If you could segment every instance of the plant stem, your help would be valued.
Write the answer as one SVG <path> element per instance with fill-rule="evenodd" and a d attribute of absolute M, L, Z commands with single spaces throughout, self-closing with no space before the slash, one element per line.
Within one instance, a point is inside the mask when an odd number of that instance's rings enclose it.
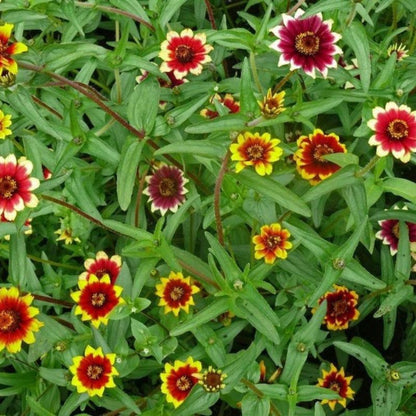
<path fill-rule="evenodd" d="M 286 13 L 290 15 L 296 12 L 296 10 L 302 6 L 302 4 L 307 0 L 300 0 Z"/>
<path fill-rule="evenodd" d="M 135 227 L 139 228 L 139 212 L 141 203 L 141 199 L 143 192 L 143 190 L 145 183 L 146 176 L 148 172 L 148 167 L 145 172 L 143 174 L 139 181 L 139 186 L 137 192 L 134 221 Z M 137 170 L 137 177 L 139 172 Z"/>
<path fill-rule="evenodd" d="M 292 70 L 274 87 L 273 91 L 273 95 L 274 94 L 280 91 L 281 89 L 287 82 L 292 76 L 293 74 L 297 72 L 297 69 L 293 70 Z"/>
<path fill-rule="evenodd" d="M 213 11 L 212 6 L 210 2 L 210 0 L 205 0 L 205 3 L 209 20 L 211 25 L 212 29 L 216 30 L 217 28 Z"/>
<path fill-rule="evenodd" d="M 68 269 L 75 270 L 79 272 L 83 269 L 82 268 L 75 266 L 61 263 L 49 260 L 43 259 L 39 257 L 33 255 L 27 254 L 27 257 L 36 262 L 47 264 L 53 266 L 55 266 Z"/>
<path fill-rule="evenodd" d="M 192 274 L 193 276 L 197 277 L 204 282 L 217 289 L 220 290 L 220 288 L 218 284 L 207 276 L 196 269 L 195 269 L 187 263 L 178 258 L 177 259 L 178 263 L 184 268 L 183 269 Z"/>
<path fill-rule="evenodd" d="M 33 95 L 31 97 L 33 101 L 34 101 L 39 105 L 45 108 L 57 117 L 62 120 L 63 118 L 63 116 L 54 109 L 45 103 L 37 97 Z"/>
<path fill-rule="evenodd" d="M 249 56 L 249 60 L 251 69 L 255 83 L 259 92 L 263 95 L 263 89 L 259 78 L 255 61 L 255 56 L 253 52 L 251 51 Z"/>
<path fill-rule="evenodd" d="M 375 155 L 367 164 L 366 166 L 365 166 L 359 171 L 354 175 L 357 177 L 361 177 L 363 176 L 374 167 L 379 160 L 380 158 L 379 156 Z"/>
<path fill-rule="evenodd" d="M 70 302 L 64 301 L 59 299 L 55 299 L 51 297 L 47 296 L 40 295 L 34 294 L 32 293 L 31 295 L 35 298 L 33 299 L 40 301 L 48 303 L 56 304 L 64 307 L 71 308 L 72 308 L 74 304 Z"/>
<path fill-rule="evenodd" d="M 242 377 L 241 382 L 249 388 L 254 394 L 261 399 L 264 398 L 264 394 L 252 383 L 248 380 Z M 281 414 L 272 401 L 270 401 L 270 414 L 273 414 L 277 416 L 281 416 Z"/>
<path fill-rule="evenodd" d="M 357 3 L 355 2 L 354 2 L 350 12 L 347 18 L 346 23 L 346 27 L 349 27 L 351 24 L 356 14 Z"/>

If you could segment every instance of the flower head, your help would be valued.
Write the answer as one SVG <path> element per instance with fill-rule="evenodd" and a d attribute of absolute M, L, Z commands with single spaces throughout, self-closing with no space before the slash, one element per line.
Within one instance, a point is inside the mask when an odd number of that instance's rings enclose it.
<path fill-rule="evenodd" d="M 5 139 L 6 137 L 7 136 L 12 134 L 12 131 L 7 127 L 10 127 L 12 123 L 11 120 L 11 115 L 5 115 L 0 109 L 0 139 Z"/>
<path fill-rule="evenodd" d="M 166 40 L 162 42 L 159 56 L 164 61 L 160 67 L 160 72 L 169 72 L 173 71 L 174 75 L 177 79 L 182 79 L 190 72 L 195 75 L 199 75 L 202 71 L 202 65 L 211 61 L 211 57 L 207 54 L 214 49 L 211 45 L 206 44 L 206 37 L 204 33 L 196 34 L 190 29 L 185 29 L 179 34 L 174 31 L 168 32 Z"/>
<path fill-rule="evenodd" d="M 160 210 L 162 216 L 169 210 L 172 212 L 176 212 L 178 208 L 185 200 L 185 194 L 189 191 L 183 186 L 189 181 L 183 176 L 183 172 L 178 168 L 174 166 L 161 165 L 153 174 L 146 177 L 146 181 L 149 185 L 143 192 L 144 194 L 150 196 L 149 201 L 152 201 L 151 208 L 152 212 Z"/>
<path fill-rule="evenodd" d="M 108 322 L 109 316 L 113 309 L 120 304 L 124 303 L 124 300 L 120 296 L 123 289 L 120 287 L 112 284 L 108 275 L 104 275 L 101 279 L 94 275 L 90 275 L 88 280 L 79 279 L 78 284 L 80 290 L 71 294 L 72 299 L 78 304 L 75 309 L 75 314 L 81 314 L 82 321 L 91 320 L 92 323 L 97 329 L 102 322 L 105 326 Z"/>
<path fill-rule="evenodd" d="M 398 44 L 399 43 L 393 43 L 387 50 L 387 55 L 390 57 L 393 52 L 396 52 L 396 60 L 399 61 L 400 61 L 409 56 L 408 53 L 409 52 L 406 48 L 402 43 Z"/>
<path fill-rule="evenodd" d="M 327 388 L 337 392 L 342 399 L 337 399 L 333 400 L 325 399 L 320 402 L 323 404 L 328 404 L 332 411 L 334 410 L 337 403 L 341 404 L 345 409 L 346 405 L 346 399 L 352 399 L 355 392 L 351 389 L 350 384 L 353 376 L 345 377 L 343 366 L 339 372 L 336 367 L 331 363 L 329 372 L 322 370 L 322 378 L 318 378 L 318 382 L 317 386 Z"/>
<path fill-rule="evenodd" d="M 64 241 L 65 245 L 68 245 L 73 243 L 74 241 L 79 243 L 81 241 L 78 237 L 74 237 L 73 232 L 71 228 L 60 228 L 54 232 L 54 234 L 58 234 L 58 239 L 57 237 L 56 241 Z"/>
<path fill-rule="evenodd" d="M 102 397 L 105 388 L 111 388 L 116 387 L 113 378 L 119 374 L 114 365 L 116 354 L 103 354 L 101 347 L 95 349 L 87 345 L 84 355 L 73 357 L 73 363 L 69 368 L 70 372 L 74 375 L 71 384 L 77 387 L 77 392 L 81 394 L 85 392 L 90 396 L 99 395 L 97 396 Z"/>
<path fill-rule="evenodd" d="M 231 154 L 232 152 L 231 160 L 239 162 L 236 165 L 236 172 L 239 172 L 248 166 L 254 166 L 256 173 L 262 176 L 272 174 L 272 163 L 278 160 L 283 153 L 282 149 L 277 146 L 281 141 L 277 139 L 271 139 L 271 135 L 268 133 L 264 133 L 261 135 L 258 133 L 245 132 L 244 134 L 239 134 L 237 138 L 237 143 L 231 144 L 230 148 Z"/>
<path fill-rule="evenodd" d="M 23 296 L 19 296 L 19 292 L 17 288 L 13 287 L 9 288 L 2 287 L 0 290 L 0 352 L 5 348 L 11 353 L 16 353 L 20 351 L 22 342 L 29 344 L 35 343 L 35 338 L 33 333 L 38 331 L 44 324 L 33 317 L 39 314 L 38 308 L 30 306 L 33 300 L 33 296 L 29 294 Z"/>
<path fill-rule="evenodd" d="M 199 382 L 202 366 L 200 361 L 193 361 L 192 357 L 188 357 L 188 359 L 184 362 L 175 359 L 174 365 L 167 363 L 165 365 L 165 372 L 161 374 L 162 385 L 161 388 L 162 393 L 166 394 L 166 400 L 174 405 L 175 408 L 182 404 L 191 391 L 193 386 Z"/>
<path fill-rule="evenodd" d="M 272 89 L 269 88 L 266 95 L 262 101 L 257 101 L 260 107 L 261 113 L 265 118 L 274 118 L 278 116 L 281 112 L 285 111 L 284 104 L 285 91 L 278 93 L 272 93 Z"/>
<path fill-rule="evenodd" d="M 110 258 L 108 256 L 104 251 L 98 251 L 96 255 L 95 259 L 90 258 L 84 261 L 84 266 L 86 270 L 78 277 L 82 280 L 89 280 L 91 275 L 95 275 L 100 280 L 104 275 L 108 275 L 112 284 L 114 284 L 120 272 L 121 264 L 121 256 L 115 255 Z"/>
<path fill-rule="evenodd" d="M 201 378 L 198 383 L 202 385 L 204 389 L 208 392 L 218 392 L 226 386 L 223 382 L 227 375 L 219 369 L 215 369 L 211 366 L 206 370 L 202 373 Z"/>
<path fill-rule="evenodd" d="M 172 312 L 177 316 L 182 308 L 187 313 L 189 313 L 189 306 L 194 304 L 193 295 L 201 290 L 197 286 L 192 284 L 189 276 L 185 278 L 181 272 L 174 273 L 176 272 L 171 271 L 168 278 L 162 277 L 161 280 L 162 283 L 156 285 L 156 295 L 160 297 L 159 306 L 164 306 L 164 310 L 165 314 Z"/>
<path fill-rule="evenodd" d="M 14 74 L 18 73 L 18 67 L 16 61 L 10 56 L 24 52 L 28 50 L 27 46 L 22 43 L 18 42 L 13 43 L 9 44 L 9 41 L 11 34 L 14 25 L 6 23 L 0 27 L 0 76 L 3 75 L 3 72 Z"/>
<path fill-rule="evenodd" d="M 272 33 L 279 38 L 269 46 L 281 53 L 278 66 L 290 64 L 291 71 L 301 67 L 305 73 L 315 78 L 315 69 L 319 71 L 326 79 L 328 68 L 336 68 L 337 63 L 333 56 L 336 54 L 342 54 L 342 50 L 335 44 L 342 36 L 331 31 L 333 20 L 322 21 L 322 13 L 301 19 L 304 11 L 299 8 L 293 17 L 286 14 L 282 15 L 283 21 L 283 25 L 279 25 L 271 29 Z"/>
<path fill-rule="evenodd" d="M 23 156 L 17 161 L 14 154 L 10 154 L 6 158 L 0 157 L 0 214 L 4 214 L 5 218 L 10 221 L 14 220 L 18 211 L 22 211 L 26 207 L 35 208 L 38 203 L 38 198 L 31 192 L 38 187 L 40 183 L 38 179 L 29 176 L 33 169 L 33 164 Z"/>
<path fill-rule="evenodd" d="M 230 94 L 225 94 L 223 99 L 219 94 L 215 94 L 210 101 L 212 104 L 215 100 L 220 104 L 227 108 L 229 113 L 238 113 L 240 110 L 240 103 L 234 99 L 234 97 Z M 206 118 L 212 119 L 218 117 L 220 113 L 214 109 L 206 108 L 200 111 L 200 115 Z"/>
<path fill-rule="evenodd" d="M 339 166 L 322 157 L 326 155 L 336 153 L 347 153 L 345 145 L 339 142 L 339 138 L 335 133 L 325 134 L 319 129 L 315 129 L 313 133 L 306 136 L 301 136 L 297 141 L 298 149 L 293 156 L 296 163 L 298 171 L 303 178 L 309 180 L 310 184 L 314 185 L 330 176 L 340 168 Z"/>
<path fill-rule="evenodd" d="M 367 126 L 376 133 L 369 139 L 369 144 L 377 147 L 377 155 L 383 157 L 391 153 L 395 158 L 400 159 L 403 163 L 407 163 L 410 159 L 411 153 L 416 151 L 416 111 L 412 111 L 408 106 L 404 105 L 399 106 L 393 102 L 388 102 L 384 109 L 381 107 L 375 107 L 372 113 L 374 118 L 368 121 Z"/>
<path fill-rule="evenodd" d="M 12 73 L 6 69 L 4 67 L 0 73 L 0 86 L 3 87 L 8 87 L 13 86 L 16 80 L 16 74 Z"/>
<path fill-rule="evenodd" d="M 327 311 L 323 323 L 327 325 L 328 330 L 340 330 L 347 329 L 350 321 L 358 320 L 360 313 L 356 308 L 358 297 L 357 292 L 349 290 L 343 286 L 334 285 L 335 292 L 328 292 L 318 300 L 320 305 L 326 298 L 327 304 Z M 315 314 L 316 308 L 314 308 L 311 312 Z"/>
<path fill-rule="evenodd" d="M 272 223 L 274 224 L 261 226 L 260 235 L 255 235 L 252 240 L 255 245 L 255 258 L 259 259 L 263 258 L 267 264 L 273 264 L 277 258 L 285 259 L 287 256 L 287 251 L 292 247 L 292 243 L 288 241 L 290 234 L 288 230 L 281 228 L 280 223 Z"/>

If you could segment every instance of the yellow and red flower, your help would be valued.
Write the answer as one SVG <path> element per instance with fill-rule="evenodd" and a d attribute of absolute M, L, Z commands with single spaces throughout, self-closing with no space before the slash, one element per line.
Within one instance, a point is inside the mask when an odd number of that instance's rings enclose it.
<path fill-rule="evenodd" d="M 84 266 L 86 271 L 82 273 L 79 277 L 79 279 L 84 280 L 89 280 L 91 275 L 95 275 L 100 280 L 104 275 L 108 275 L 112 284 L 115 284 L 117 278 L 120 272 L 121 264 L 121 257 L 117 255 L 113 255 L 110 259 L 104 251 L 100 251 L 96 253 L 96 258 L 94 259 L 90 258 L 84 261 Z"/>
<path fill-rule="evenodd" d="M 219 94 L 215 94 L 210 100 L 210 103 L 213 103 L 215 99 L 215 101 L 227 108 L 229 113 L 238 113 L 240 110 L 240 103 L 234 99 L 234 97 L 230 94 L 225 94 L 223 99 Z M 220 113 L 214 109 L 206 108 L 200 111 L 200 115 L 206 118 L 212 119 L 218 117 Z"/>
<path fill-rule="evenodd" d="M 90 396 L 97 395 L 102 398 L 105 388 L 111 388 L 116 387 L 113 378 L 119 374 L 114 365 L 116 354 L 103 354 L 101 347 L 95 349 L 88 345 L 85 350 L 84 356 L 79 356 L 73 357 L 73 365 L 68 368 L 74 376 L 73 376 L 71 384 L 77 387 L 77 392 L 81 394 L 86 392 Z"/>
<path fill-rule="evenodd" d="M 71 228 L 61 228 L 57 230 L 53 233 L 58 235 L 58 237 L 55 241 L 64 241 L 64 244 L 67 245 L 72 244 L 74 241 L 78 243 L 82 241 L 77 237 L 74 237 L 73 232 Z"/>
<path fill-rule="evenodd" d="M 3 75 L 3 72 L 14 74 L 18 73 L 18 67 L 16 61 L 10 56 L 14 55 L 19 54 L 28 50 L 27 46 L 20 42 L 9 43 L 10 38 L 12 30 L 15 25 L 6 23 L 0 27 L 0 75 Z"/>
<path fill-rule="evenodd" d="M 207 54 L 214 49 L 211 45 L 206 44 L 206 36 L 204 33 L 196 34 L 190 29 L 183 29 L 180 34 L 174 31 L 168 32 L 166 40 L 162 42 L 159 56 L 164 61 L 160 67 L 160 72 L 169 72 L 173 71 L 174 75 L 177 79 L 181 79 L 186 76 L 189 72 L 195 75 L 199 75 L 202 71 L 202 65 L 211 61 L 211 57 Z"/>
<path fill-rule="evenodd" d="M 188 357 L 185 363 L 176 359 L 173 366 L 167 362 L 164 367 L 165 372 L 161 374 L 162 383 L 161 388 L 162 393 L 166 394 L 166 400 L 174 405 L 175 408 L 182 404 L 191 391 L 194 385 L 197 384 L 201 377 L 202 366 L 200 361 L 194 361 L 192 357 Z"/>
<path fill-rule="evenodd" d="M 387 50 L 387 55 L 390 56 L 391 56 L 391 54 L 395 52 L 396 54 L 396 60 L 399 61 L 400 61 L 404 59 L 409 56 L 408 53 L 409 52 L 406 48 L 402 43 L 398 44 L 399 43 L 393 43 Z"/>
<path fill-rule="evenodd" d="M 3 214 L 8 221 L 14 221 L 18 211 L 22 211 L 26 207 L 35 208 L 38 203 L 38 198 L 31 192 L 38 187 L 40 183 L 37 178 L 29 177 L 33 169 L 33 164 L 23 156 L 17 161 L 14 154 L 10 154 L 6 158 L 0 157 L 0 215 Z"/>
<path fill-rule="evenodd" d="M 326 293 L 318 300 L 320 305 L 326 298 L 327 304 L 327 311 L 323 323 L 327 325 L 328 330 L 340 330 L 347 329 L 350 321 L 358 320 L 360 314 L 356 307 L 358 300 L 358 295 L 355 291 L 351 291 L 347 288 L 343 286 L 333 285 L 335 291 Z M 315 313 L 316 308 L 312 309 L 312 313 Z"/>
<path fill-rule="evenodd" d="M 291 71 L 301 67 L 305 73 L 315 78 L 315 69 L 322 73 L 323 77 L 327 76 L 328 68 L 336 68 L 337 63 L 333 56 L 337 54 L 342 54 L 342 50 L 335 44 L 342 36 L 331 31 L 333 20 L 322 21 L 322 13 L 305 18 L 300 18 L 305 11 L 298 9 L 293 17 L 286 14 L 282 15 L 283 21 L 283 25 L 279 25 L 271 29 L 272 33 L 279 38 L 269 46 L 281 53 L 278 66 L 290 64 Z"/>
<path fill-rule="evenodd" d="M 2 287 L 0 290 L 0 352 L 5 348 L 11 353 L 16 353 L 20 351 L 22 342 L 29 344 L 35 343 L 35 338 L 33 333 L 38 331 L 44 324 L 33 317 L 39 314 L 39 310 L 31 305 L 33 300 L 33 296 L 29 294 L 23 296 L 19 296 L 19 290 L 14 287 L 8 288 Z"/>
<path fill-rule="evenodd" d="M 12 130 L 8 129 L 12 124 L 11 119 L 11 115 L 5 115 L 0 109 L 0 139 L 5 139 L 6 137 L 7 136 L 12 134 Z"/>
<path fill-rule="evenodd" d="M 284 107 L 284 103 L 285 91 L 278 93 L 272 93 L 272 89 L 269 88 L 265 97 L 260 101 L 258 103 L 260 107 L 261 113 L 265 118 L 274 118 L 282 112 L 286 110 Z"/>
<path fill-rule="evenodd" d="M 280 157 L 283 153 L 282 149 L 277 146 L 281 141 L 277 139 L 272 139 L 270 133 L 264 133 L 261 135 L 258 133 L 245 132 L 244 134 L 239 134 L 237 138 L 237 143 L 231 144 L 230 148 L 231 154 L 232 152 L 231 160 L 239 162 L 236 165 L 236 172 L 239 172 L 248 166 L 254 166 L 256 173 L 262 176 L 272 174 L 272 163 L 278 161 Z"/>
<path fill-rule="evenodd" d="M 225 387 L 224 380 L 228 376 L 219 369 L 215 369 L 211 366 L 209 366 L 208 369 L 203 372 L 199 381 L 197 382 L 208 392 L 217 392 Z"/>
<path fill-rule="evenodd" d="M 329 372 L 322 370 L 322 378 L 318 378 L 318 382 L 317 386 L 327 388 L 332 390 L 338 393 L 341 399 L 335 399 L 333 400 L 325 399 L 320 402 L 323 404 L 327 404 L 333 411 L 337 403 L 341 404 L 345 409 L 346 405 L 346 399 L 352 399 L 355 392 L 351 389 L 350 384 L 353 377 L 351 376 L 346 377 L 344 371 L 343 367 L 339 370 L 331 363 Z"/>
<path fill-rule="evenodd" d="M 189 306 L 194 304 L 193 295 L 201 290 L 197 286 L 192 284 L 189 276 L 185 278 L 181 272 L 174 273 L 176 272 L 171 271 L 168 277 L 161 277 L 161 283 L 156 285 L 156 295 L 160 297 L 159 306 L 164 306 L 164 310 L 165 314 L 172 312 L 177 317 L 181 309 L 188 313 L 189 313 Z"/>
<path fill-rule="evenodd" d="M 277 258 L 283 259 L 287 258 L 287 250 L 292 249 L 292 243 L 288 241 L 290 234 L 288 230 L 282 228 L 279 223 L 272 223 L 274 224 L 261 226 L 260 235 L 255 235 L 252 240 L 255 245 L 255 259 L 264 259 L 267 264 L 273 264 Z"/>
<path fill-rule="evenodd" d="M 71 294 L 72 299 L 78 304 L 75 309 L 75 314 L 80 314 L 82 321 L 91 320 L 93 326 L 98 328 L 101 322 L 105 325 L 108 323 L 109 316 L 115 307 L 125 302 L 120 296 L 123 289 L 122 288 L 111 283 L 109 275 L 105 275 L 100 279 L 94 275 L 90 275 L 88 280 L 79 279 L 78 284 L 80 290 Z"/>
<path fill-rule="evenodd" d="M 297 141 L 298 149 L 293 156 L 296 163 L 298 171 L 303 178 L 309 180 L 311 185 L 315 185 L 330 176 L 335 172 L 341 168 L 338 165 L 327 160 L 322 156 L 335 153 L 347 153 L 345 145 L 339 142 L 339 138 L 335 133 L 325 134 L 319 129 L 315 129 L 313 133 L 306 136 L 301 136 Z"/>
<path fill-rule="evenodd" d="M 372 114 L 374 118 L 368 121 L 367 125 L 370 129 L 374 130 L 375 134 L 369 138 L 369 144 L 377 147 L 377 155 L 381 157 L 387 156 L 391 152 L 395 158 L 400 159 L 403 163 L 407 163 L 410 159 L 411 153 L 416 151 L 416 111 L 412 111 L 408 106 L 404 105 L 399 106 L 393 102 L 388 102 L 384 109 L 381 107 L 374 107 Z"/>

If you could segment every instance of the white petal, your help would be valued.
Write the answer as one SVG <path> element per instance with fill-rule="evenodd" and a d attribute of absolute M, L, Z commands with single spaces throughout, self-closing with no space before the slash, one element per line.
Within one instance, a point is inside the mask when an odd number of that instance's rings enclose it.
<path fill-rule="evenodd" d="M 270 29 L 270 33 L 271 31 L 275 36 L 280 37 L 279 32 L 283 27 L 282 25 L 278 25 Z"/>
<path fill-rule="evenodd" d="M 368 127 L 373 130 L 377 130 L 376 129 L 375 125 L 376 126 L 377 121 L 376 119 L 372 119 L 368 121 L 367 124 Z"/>
<path fill-rule="evenodd" d="M 381 143 L 379 142 L 381 141 L 377 140 L 376 135 L 372 135 L 374 136 L 371 136 L 368 143 L 369 143 L 369 144 L 374 146 L 375 145 L 377 146 Z"/>
<path fill-rule="evenodd" d="M 383 157 L 387 156 L 389 152 L 388 150 L 385 150 L 381 147 L 383 146 L 378 146 L 376 152 L 379 157 Z"/>
<path fill-rule="evenodd" d="M 33 191 L 32 190 L 36 189 L 40 186 L 40 182 L 39 179 L 32 177 L 30 179 L 30 184 L 31 182 L 29 189 L 29 190 Z"/>
<path fill-rule="evenodd" d="M 387 103 L 385 107 L 385 110 L 388 111 L 392 109 L 396 109 L 397 110 L 398 108 L 397 104 L 395 102 L 391 101 Z"/>
<path fill-rule="evenodd" d="M 17 162 L 16 158 L 14 154 L 9 154 L 4 160 L 5 163 L 11 163 L 15 165 L 17 164 Z"/>
<path fill-rule="evenodd" d="M 26 206 L 30 208 L 35 208 L 38 204 L 39 201 L 37 197 L 33 194 L 31 194 L 31 197 L 29 201 L 25 203 Z"/>
<path fill-rule="evenodd" d="M 303 15 L 305 13 L 304 10 L 303 10 L 299 8 L 295 13 L 294 18 L 296 19 Z"/>

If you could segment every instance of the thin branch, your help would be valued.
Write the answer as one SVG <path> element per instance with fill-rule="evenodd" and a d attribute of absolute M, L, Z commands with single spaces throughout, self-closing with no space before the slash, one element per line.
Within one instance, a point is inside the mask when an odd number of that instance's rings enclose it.
<path fill-rule="evenodd" d="M 211 25 L 212 29 L 216 30 L 217 28 L 213 11 L 212 6 L 210 2 L 210 0 L 205 0 L 205 3 L 207 10 L 208 17 Z"/>
<path fill-rule="evenodd" d="M 33 95 L 31 97 L 33 101 L 34 101 L 39 105 L 45 108 L 57 117 L 62 120 L 63 118 L 63 116 L 54 109 L 45 103 L 37 97 Z"/>
<path fill-rule="evenodd" d="M 139 228 L 139 212 L 141 204 L 141 198 L 143 193 L 143 189 L 145 185 L 145 181 L 147 173 L 148 173 L 148 169 L 146 169 L 139 181 L 139 186 L 137 192 L 136 204 L 135 209 L 134 223 L 135 227 Z M 137 170 L 137 177 L 139 172 Z"/>
<path fill-rule="evenodd" d="M 216 289 L 220 290 L 220 288 L 218 284 L 207 276 L 196 269 L 195 269 L 186 262 L 182 260 L 178 258 L 176 259 L 183 269 L 186 270 L 194 276 L 198 278 L 211 286 L 215 287 Z"/>
<path fill-rule="evenodd" d="M 68 302 L 63 300 L 57 299 L 52 298 L 52 297 L 34 294 L 32 293 L 33 298 L 36 300 L 48 303 L 56 304 L 64 307 L 71 308 L 74 306 L 74 303 Z"/>

